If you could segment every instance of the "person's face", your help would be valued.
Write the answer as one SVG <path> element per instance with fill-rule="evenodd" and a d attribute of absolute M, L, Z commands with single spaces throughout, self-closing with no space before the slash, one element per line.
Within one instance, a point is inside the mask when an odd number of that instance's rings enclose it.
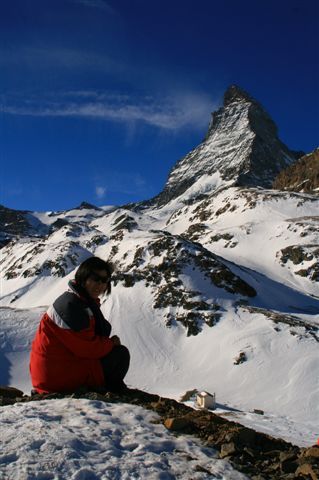
<path fill-rule="evenodd" d="M 92 272 L 86 281 L 84 286 L 87 292 L 92 298 L 96 299 L 106 291 L 110 279 L 107 271 L 101 270 L 100 271 L 96 271 Z"/>

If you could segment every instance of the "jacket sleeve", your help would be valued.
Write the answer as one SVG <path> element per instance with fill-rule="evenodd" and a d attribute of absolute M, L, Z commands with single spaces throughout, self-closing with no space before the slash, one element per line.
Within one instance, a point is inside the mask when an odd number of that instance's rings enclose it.
<path fill-rule="evenodd" d="M 114 345 L 113 341 L 109 338 L 105 337 L 95 336 L 91 328 L 76 332 L 70 329 L 65 329 L 58 326 L 48 317 L 47 325 L 57 339 L 70 351 L 76 356 L 80 358 L 87 358 L 96 359 L 101 358 L 109 353 L 112 349 Z"/>
<path fill-rule="evenodd" d="M 74 332 L 70 330 L 66 330 L 68 331 L 63 331 L 60 337 L 61 342 L 65 345 L 65 347 L 72 351 L 73 354 L 81 358 L 100 358 L 108 354 L 112 349 L 114 345 L 112 340 L 110 338 L 97 336 L 90 337 L 88 338 L 85 331 L 78 332 Z"/>

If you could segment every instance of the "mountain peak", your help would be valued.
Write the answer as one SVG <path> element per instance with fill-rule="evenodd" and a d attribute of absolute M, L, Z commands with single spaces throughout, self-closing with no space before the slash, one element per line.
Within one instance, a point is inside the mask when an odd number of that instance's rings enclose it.
<path fill-rule="evenodd" d="M 85 201 L 82 201 L 81 203 L 77 208 L 81 210 L 100 210 L 100 208 L 96 206 Z"/>
<path fill-rule="evenodd" d="M 224 95 L 224 107 L 236 102 L 241 101 L 255 102 L 255 100 L 244 90 L 238 86 L 236 85 L 231 85 L 226 91 Z"/>
<path fill-rule="evenodd" d="M 154 200 L 159 204 L 164 204 L 175 198 L 179 197 L 192 187 L 186 197 L 194 199 L 203 194 L 203 181 L 205 185 L 205 194 L 211 193 L 216 187 L 216 182 L 212 180 L 218 176 L 222 181 L 217 183 L 220 187 L 224 183 L 250 187 L 257 186 L 265 188 L 271 188 L 274 179 L 280 171 L 294 162 L 301 154 L 292 151 L 280 141 L 276 124 L 260 103 L 241 88 L 235 85 L 231 85 L 224 94 L 224 105 L 213 113 L 207 134 L 203 142 L 177 163 L 171 171 L 164 189 Z M 211 178 L 211 188 L 208 187 Z M 193 187 L 196 182 L 197 186 Z"/>

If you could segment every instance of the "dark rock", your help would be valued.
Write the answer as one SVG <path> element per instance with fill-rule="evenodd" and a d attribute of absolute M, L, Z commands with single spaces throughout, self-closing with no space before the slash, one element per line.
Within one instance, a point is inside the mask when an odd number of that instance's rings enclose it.
<path fill-rule="evenodd" d="M 36 217 L 33 217 L 32 222 L 30 220 L 32 216 L 31 212 L 25 210 L 23 211 L 11 209 L 0 205 L 0 233 L 3 238 L 2 241 L 6 241 L 9 239 L 13 239 L 17 237 L 31 235 L 38 236 L 39 232 L 44 233 L 49 229 L 42 224 Z"/>
<path fill-rule="evenodd" d="M 88 209 L 91 210 L 101 210 L 100 208 L 94 205 L 84 201 L 79 205 L 81 206 L 75 207 L 82 210 Z"/>
<path fill-rule="evenodd" d="M 191 426 L 190 420 L 184 417 L 179 417 L 177 418 L 168 418 L 164 421 L 164 425 L 168 430 L 177 431 L 183 431 Z"/>
<path fill-rule="evenodd" d="M 234 442 L 228 442 L 230 443 L 225 443 L 221 445 L 221 450 L 219 456 L 220 458 L 224 458 L 230 456 L 231 456 L 237 452 L 237 450 L 236 446 Z"/>
<path fill-rule="evenodd" d="M 238 357 L 234 360 L 233 364 L 236 365 L 238 365 L 247 361 L 247 357 L 246 353 L 242 351 L 242 352 L 239 353 Z"/>
<path fill-rule="evenodd" d="M 240 428 L 236 428 L 235 430 L 228 433 L 227 434 L 225 438 L 226 441 L 231 441 L 242 448 L 245 446 L 248 446 L 254 448 L 256 444 L 256 433 L 254 430 L 244 427 Z"/>
<path fill-rule="evenodd" d="M 273 185 L 274 189 L 294 191 L 300 191 L 312 193 L 316 193 L 319 186 L 319 147 L 311 153 L 302 157 L 290 166 L 280 172 L 274 180 Z"/>
<path fill-rule="evenodd" d="M 10 398 L 2 396 L 0 396 L 0 406 L 12 405 L 12 404 L 16 403 L 16 399 L 14 398 Z M 21 400 L 19 397 L 18 400 Z"/>
<path fill-rule="evenodd" d="M 318 459 L 319 459 L 319 446 L 315 445 L 315 446 L 310 447 L 304 450 L 301 456 L 304 457 L 314 457 Z"/>
<path fill-rule="evenodd" d="M 61 228 L 65 226 L 69 225 L 69 223 L 66 219 L 60 218 L 58 218 L 55 222 L 51 224 L 50 231 L 51 232 L 52 232 Z"/>
<path fill-rule="evenodd" d="M 302 264 L 304 262 L 312 262 L 307 268 L 303 268 L 294 272 L 297 275 L 304 277 L 308 277 L 312 281 L 319 282 L 319 251 L 318 244 L 305 244 L 303 245 L 295 245 L 289 246 L 277 252 L 277 256 L 283 265 L 289 261 L 296 265 Z"/>
<path fill-rule="evenodd" d="M 279 313 L 274 311 L 252 306 L 244 305 L 242 308 L 252 313 L 261 313 L 267 318 L 268 318 L 276 324 L 281 323 L 286 324 L 292 327 L 298 327 L 304 330 L 306 334 L 312 336 L 319 343 L 318 330 L 319 332 L 318 326 L 306 321 L 301 320 L 297 317 L 292 315 Z"/>
<path fill-rule="evenodd" d="M 138 227 L 138 226 L 136 222 L 133 217 L 132 217 L 127 214 L 123 214 L 123 215 L 117 218 L 114 223 L 113 231 L 126 230 L 130 232 Z"/>
<path fill-rule="evenodd" d="M 301 465 L 300 465 L 295 472 L 295 477 L 298 478 L 302 478 L 314 480 L 318 480 L 318 472 L 315 471 L 312 465 L 306 463 Z"/>
<path fill-rule="evenodd" d="M 0 396 L 1 396 L 12 399 L 24 397 L 24 393 L 20 390 L 13 387 L 5 386 L 0 386 Z"/>
<path fill-rule="evenodd" d="M 280 452 L 279 458 L 281 462 L 289 461 L 293 461 L 297 460 L 297 452 L 295 451 L 287 450 L 289 451 L 284 451 Z"/>
<path fill-rule="evenodd" d="M 181 402 L 185 402 L 190 400 L 198 391 L 197 389 L 192 389 L 187 391 L 180 397 L 179 401 Z"/>
<path fill-rule="evenodd" d="M 280 467 L 282 472 L 285 473 L 291 473 L 295 472 L 298 467 L 298 462 L 291 459 L 287 459 L 281 462 L 280 463 Z"/>

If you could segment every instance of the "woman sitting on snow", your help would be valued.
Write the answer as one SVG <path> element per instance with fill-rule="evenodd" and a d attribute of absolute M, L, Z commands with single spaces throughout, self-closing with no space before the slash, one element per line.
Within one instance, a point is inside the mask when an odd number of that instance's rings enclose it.
<path fill-rule="evenodd" d="M 123 381 L 129 367 L 130 357 L 128 349 L 121 344 L 119 337 L 115 335 L 110 337 L 111 325 L 104 317 L 100 309 L 100 302 L 99 297 L 105 293 L 110 294 L 112 269 L 110 264 L 97 257 L 91 257 L 84 261 L 79 267 L 75 275 L 75 281 L 69 281 L 69 290 L 58 297 L 42 318 L 33 342 L 30 361 L 30 370 L 33 388 L 39 393 L 64 392 L 70 392 L 83 387 L 104 387 L 113 392 L 123 392 L 127 389 Z"/>

